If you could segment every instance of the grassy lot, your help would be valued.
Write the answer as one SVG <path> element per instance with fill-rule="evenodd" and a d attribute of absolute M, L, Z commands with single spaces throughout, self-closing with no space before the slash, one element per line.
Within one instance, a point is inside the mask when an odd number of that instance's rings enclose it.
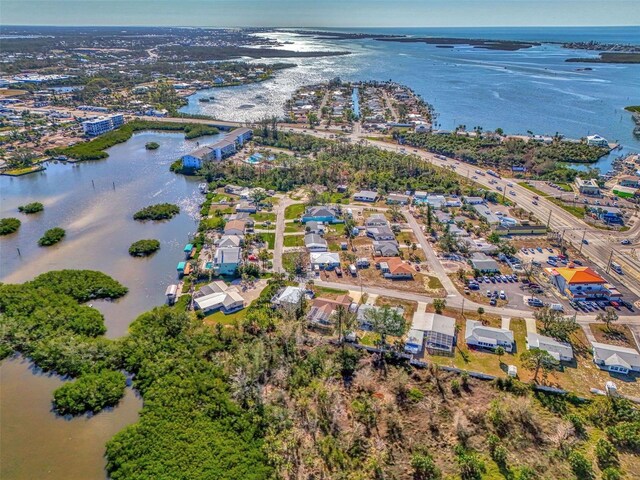
<path fill-rule="evenodd" d="M 573 190 L 573 189 L 569 184 L 565 183 L 556 183 L 560 189 L 561 189 L 566 192 L 572 192 Z"/>
<path fill-rule="evenodd" d="M 261 212 L 257 213 L 248 215 L 255 220 L 257 222 L 267 222 L 265 221 L 275 222 L 276 220 L 276 215 L 275 213 L 265 212 Z"/>
<path fill-rule="evenodd" d="M 224 201 L 230 202 L 236 200 L 231 195 L 220 193 L 217 193 L 213 194 L 211 199 L 213 203 L 218 203 Z"/>
<path fill-rule="evenodd" d="M 429 278 L 428 284 L 428 288 L 434 290 L 444 288 L 441 282 L 438 277 L 428 275 L 428 280 Z"/>
<path fill-rule="evenodd" d="M 290 220 L 298 218 L 303 214 L 305 209 L 305 205 L 303 204 L 292 204 L 294 205 L 289 205 L 285 210 L 285 219 Z"/>
<path fill-rule="evenodd" d="M 314 289 L 316 296 L 323 296 L 327 297 L 332 296 L 337 296 L 341 295 L 349 293 L 348 292 L 348 290 L 344 290 L 326 287 L 321 287 L 315 286 Z"/>
<path fill-rule="evenodd" d="M 2 88 L 1 90 L 0 88 L 0 96 L 16 96 L 23 95 L 29 92 L 25 91 L 27 90 L 11 89 Z"/>
<path fill-rule="evenodd" d="M 305 227 L 303 224 L 299 223 L 286 223 L 285 226 L 284 232 L 287 233 L 296 233 L 303 232 L 305 231 Z"/>
<path fill-rule="evenodd" d="M 637 348 L 633 339 L 633 337 L 627 325 L 612 325 L 610 330 L 608 330 L 605 324 L 589 324 L 590 328 L 595 337 L 598 342 L 616 345 L 628 348 Z"/>
<path fill-rule="evenodd" d="M 225 314 L 221 311 L 216 312 L 205 317 L 204 322 L 206 324 L 214 325 L 217 324 L 233 326 L 237 326 L 245 317 L 247 312 L 246 308 L 230 314 Z"/>
<path fill-rule="evenodd" d="M 258 235 L 265 241 L 267 242 L 268 246 L 269 249 L 273 249 L 275 244 L 275 233 L 262 233 L 264 232 L 257 234 Z"/>
<path fill-rule="evenodd" d="M 413 301 L 405 300 L 394 298 L 380 296 L 376 299 L 375 304 L 377 306 L 383 306 L 387 305 L 393 307 L 401 306 L 404 310 L 404 316 L 407 321 L 411 322 L 414 314 L 417 309 L 417 302 Z"/>
<path fill-rule="evenodd" d="M 304 236 L 300 235 L 286 235 L 283 239 L 285 248 L 286 247 L 297 247 L 304 246 Z"/>
<path fill-rule="evenodd" d="M 211 216 L 212 215 L 217 211 L 221 212 L 222 215 L 228 214 L 232 214 L 233 212 L 233 208 L 229 206 L 223 205 L 217 205 L 213 204 L 215 205 L 211 205 L 209 212 Z"/>
<path fill-rule="evenodd" d="M 13 176 L 19 176 L 44 170 L 45 167 L 38 165 L 32 165 L 32 166 L 7 170 L 3 172 L 4 175 Z"/>
<path fill-rule="evenodd" d="M 397 240 L 400 245 L 407 245 L 407 241 L 410 246 L 413 243 L 417 244 L 417 241 L 415 235 L 411 232 L 404 232 L 404 231 L 399 233 L 396 237 Z"/>
<path fill-rule="evenodd" d="M 584 208 L 565 204 L 564 202 L 558 199 L 554 198 L 548 194 L 530 185 L 525 182 L 519 182 L 518 184 L 523 187 L 545 198 L 551 202 L 562 208 L 569 213 L 580 219 L 584 219 Z M 567 187 L 570 189 L 565 191 L 572 191 L 571 187 L 567 184 L 561 184 L 563 187 L 563 191 Z"/>

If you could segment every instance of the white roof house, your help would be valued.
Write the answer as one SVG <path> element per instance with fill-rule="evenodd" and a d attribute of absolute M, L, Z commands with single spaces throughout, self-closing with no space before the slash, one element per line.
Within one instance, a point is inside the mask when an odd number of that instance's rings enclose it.
<path fill-rule="evenodd" d="M 414 314 L 411 331 L 418 331 L 423 333 L 422 337 L 425 342 L 420 344 L 416 352 L 413 343 L 405 342 L 405 349 L 411 353 L 417 353 L 424 347 L 430 354 L 451 353 L 454 347 L 456 334 L 455 331 L 455 319 L 450 317 L 434 313 L 420 312 Z"/>
<path fill-rule="evenodd" d="M 328 248 L 327 241 L 321 236 L 317 234 L 313 233 L 309 233 L 305 235 L 304 240 L 305 246 L 309 252 L 326 252 Z"/>
<path fill-rule="evenodd" d="M 310 252 L 310 262 L 312 266 L 318 265 L 322 268 L 340 266 L 340 258 L 338 253 L 330 252 Z"/>
<path fill-rule="evenodd" d="M 559 361 L 571 361 L 573 358 L 573 353 L 572 346 L 568 343 L 559 341 L 553 338 L 535 333 L 528 333 L 526 338 L 527 344 L 527 349 L 535 348 L 546 351 L 554 358 Z"/>
<path fill-rule="evenodd" d="M 375 202 L 378 196 L 378 193 L 374 191 L 362 190 L 356 193 L 355 193 L 353 197 L 355 200 L 367 202 Z"/>
<path fill-rule="evenodd" d="M 295 305 L 300 303 L 303 297 L 305 292 L 301 287 L 288 286 L 281 291 L 272 299 L 272 303 L 279 306 L 290 305 Z"/>
<path fill-rule="evenodd" d="M 627 374 L 630 371 L 640 371 L 640 353 L 634 349 L 613 345 L 595 342 L 592 342 L 592 346 L 594 362 L 602 369 L 612 372 Z"/>
<path fill-rule="evenodd" d="M 494 349 L 501 345 L 507 352 L 512 352 L 514 341 L 514 335 L 512 331 L 505 329 L 485 326 L 479 321 L 471 320 L 467 320 L 465 332 L 465 340 L 468 345 L 483 348 Z"/>
<path fill-rule="evenodd" d="M 244 298 L 234 289 L 230 289 L 226 291 L 214 293 L 200 297 L 194 300 L 195 307 L 205 312 L 217 310 L 221 310 L 225 313 L 229 313 L 240 309 L 244 307 Z"/>

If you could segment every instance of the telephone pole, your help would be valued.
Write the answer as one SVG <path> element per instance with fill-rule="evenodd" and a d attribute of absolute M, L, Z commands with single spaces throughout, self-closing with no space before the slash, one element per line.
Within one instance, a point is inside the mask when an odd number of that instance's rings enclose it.
<path fill-rule="evenodd" d="M 610 268 L 613 254 L 614 252 L 612 248 L 607 264 L 606 273 L 608 274 L 610 272 Z"/>
<path fill-rule="evenodd" d="M 583 232 L 583 234 L 579 249 L 579 254 L 581 254 L 581 251 L 585 240 L 586 232 L 586 228 Z"/>

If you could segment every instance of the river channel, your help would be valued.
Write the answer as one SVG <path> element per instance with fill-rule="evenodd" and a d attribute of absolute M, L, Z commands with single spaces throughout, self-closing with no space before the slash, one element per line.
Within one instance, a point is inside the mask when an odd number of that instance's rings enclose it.
<path fill-rule="evenodd" d="M 130 292 L 118 301 L 93 303 L 105 316 L 108 337 L 115 338 L 126 334 L 128 326 L 139 314 L 163 303 L 165 287 L 176 280 L 175 266 L 182 258 L 184 245 L 197 227 L 196 217 L 202 198 L 198 190 L 198 179 L 174 174 L 169 171 L 170 164 L 181 155 L 201 145 L 216 142 L 222 135 L 187 141 L 181 133 L 141 132 L 127 142 L 108 149 L 109 159 L 75 164 L 50 164 L 45 171 L 17 178 L 0 177 L 0 217 L 16 217 L 23 221 L 18 233 L 0 238 L 0 282 L 21 283 L 49 270 L 69 268 L 98 270 L 110 275 L 128 287 Z M 136 421 L 142 402 L 131 389 L 117 407 L 94 416 L 65 419 L 51 413 L 52 392 L 63 382 L 59 377 L 39 373 L 25 360 L 19 357 L 5 360 L 0 365 L 0 479 L 89 479 L 104 478 L 104 446 L 106 441 L 125 426 Z M 132 219 L 133 213 L 144 206 L 164 202 L 176 203 L 181 207 L 181 213 L 168 222 L 137 222 Z M 131 242 L 144 238 L 155 238 L 161 242 L 161 250 L 146 260 L 128 256 Z M 45 230 L 56 226 L 64 228 L 68 235 L 57 245 L 46 248 L 37 246 L 37 240 Z M 17 206 L 34 201 L 43 202 L 45 211 L 29 216 L 18 213 Z M 154 141 L 160 144 L 159 150 L 147 151 L 144 144 Z"/>

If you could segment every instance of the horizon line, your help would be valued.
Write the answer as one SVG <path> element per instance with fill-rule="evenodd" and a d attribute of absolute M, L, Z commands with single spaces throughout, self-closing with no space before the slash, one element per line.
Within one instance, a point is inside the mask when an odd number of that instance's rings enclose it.
<path fill-rule="evenodd" d="M 70 25 L 48 24 L 20 24 L 0 25 L 0 32 L 3 28 L 20 27 L 45 27 L 68 28 L 93 27 L 116 28 L 128 27 L 145 28 L 195 28 L 218 29 L 329 29 L 370 28 L 389 29 L 398 28 L 402 29 L 453 28 L 478 29 L 491 28 L 640 28 L 640 24 L 621 25 L 619 24 L 603 25 L 499 25 L 468 26 L 464 25 L 434 26 L 367 26 L 363 25 L 359 26 L 355 25 L 351 26 L 252 26 L 248 25 L 240 26 L 216 26 L 194 25 L 160 25 L 112 24 L 107 25 L 97 24 L 84 24 Z"/>

